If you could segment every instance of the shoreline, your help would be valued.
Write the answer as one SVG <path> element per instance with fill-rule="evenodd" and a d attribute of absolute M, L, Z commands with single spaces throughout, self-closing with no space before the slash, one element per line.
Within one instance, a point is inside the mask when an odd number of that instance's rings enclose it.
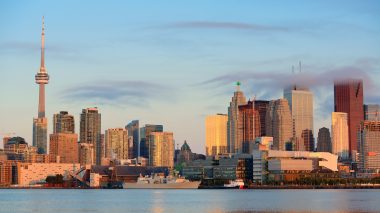
<path fill-rule="evenodd" d="M 347 185 L 325 186 L 311 186 L 306 185 L 300 186 L 280 186 L 266 185 L 264 186 L 250 186 L 243 189 L 246 190 L 278 190 L 297 189 L 301 189 L 299 190 L 308 189 L 380 189 L 380 185 Z M 109 188 L 78 188 L 58 187 L 0 187 L 0 189 L 17 189 L 21 190 L 26 189 L 34 189 L 38 190 L 45 189 L 65 189 L 86 190 L 103 189 L 107 190 Z M 201 190 L 208 189 L 216 190 L 219 189 L 238 189 L 236 188 L 228 188 L 221 186 L 201 186 L 197 189 L 203 189 Z"/>

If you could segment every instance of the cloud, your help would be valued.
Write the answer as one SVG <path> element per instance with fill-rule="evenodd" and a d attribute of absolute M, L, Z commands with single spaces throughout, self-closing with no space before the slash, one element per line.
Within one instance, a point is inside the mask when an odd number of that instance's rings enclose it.
<path fill-rule="evenodd" d="M 165 27 L 163 28 L 184 29 L 218 29 L 239 30 L 251 31 L 264 32 L 287 32 L 291 30 L 291 29 L 287 27 L 283 27 L 266 25 L 252 24 L 248 23 L 236 22 L 224 22 L 202 21 L 190 21 L 188 22 L 179 22 L 163 26 Z"/>
<path fill-rule="evenodd" d="M 104 105 L 126 106 L 124 105 L 139 107 L 150 107 L 151 101 L 164 101 L 168 100 L 172 101 L 176 99 L 176 92 L 165 86 L 158 84 L 142 81 L 104 80 L 102 81 L 98 81 L 90 82 L 84 85 L 71 87 L 61 92 L 61 96 L 65 101 L 88 102 Z"/>

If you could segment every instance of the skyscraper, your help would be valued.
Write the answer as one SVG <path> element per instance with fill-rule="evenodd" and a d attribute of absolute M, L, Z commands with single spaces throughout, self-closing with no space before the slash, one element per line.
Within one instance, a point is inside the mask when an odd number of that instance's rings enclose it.
<path fill-rule="evenodd" d="M 240 82 L 237 82 L 237 87 L 233 97 L 228 108 L 228 112 L 227 133 L 227 140 L 228 152 L 231 153 L 237 153 L 238 151 L 238 145 L 237 147 L 238 139 L 238 118 L 239 110 L 238 106 L 246 104 L 246 99 L 242 91 L 240 91 Z"/>
<path fill-rule="evenodd" d="M 293 122 L 294 128 L 294 133 L 293 137 L 296 146 L 296 150 L 301 151 L 313 151 L 314 144 L 313 129 L 314 129 L 313 124 L 313 96 L 312 92 L 310 92 L 308 88 L 304 87 L 300 87 L 296 85 L 285 89 L 284 92 L 284 98 L 288 100 L 289 105 L 292 115 Z"/>
<path fill-rule="evenodd" d="M 378 173 L 380 170 L 380 121 L 365 121 L 361 123 L 360 129 L 358 132 L 358 138 L 359 158 L 358 167 L 366 172 L 374 173 Z"/>
<path fill-rule="evenodd" d="M 139 157 L 139 144 L 140 140 L 139 129 L 139 120 L 134 120 L 127 124 L 125 128 L 128 130 L 128 135 L 133 137 L 133 146 L 132 151 L 133 155 L 132 158 L 136 158 Z"/>
<path fill-rule="evenodd" d="M 53 133 L 55 134 L 50 134 L 50 149 L 49 147 L 50 162 L 63 163 L 79 163 L 79 158 L 78 160 L 79 155 L 78 148 L 78 135 L 73 133 Z"/>
<path fill-rule="evenodd" d="M 44 16 L 42 19 L 42 23 L 41 46 L 41 59 L 40 70 L 35 76 L 36 83 L 39 84 L 39 96 L 38 113 L 38 117 L 33 119 L 33 146 L 36 146 L 38 149 L 38 153 L 43 154 L 47 153 L 47 119 L 45 116 L 45 84 L 48 84 L 49 80 L 49 76 L 46 70 L 44 61 L 45 42 L 44 37 L 45 39 L 44 26 Z"/>
<path fill-rule="evenodd" d="M 148 135 L 149 147 L 149 166 L 164 167 L 169 167 L 173 168 L 174 166 L 174 144 L 173 133 L 171 132 L 150 132 L 149 137 Z"/>
<path fill-rule="evenodd" d="M 349 144 L 348 117 L 347 113 L 339 112 L 332 112 L 332 128 L 331 126 L 332 134 L 332 153 L 338 155 L 340 161 L 347 161 L 349 158 Z"/>
<path fill-rule="evenodd" d="M 256 100 L 254 101 L 255 105 L 255 109 L 259 112 L 260 118 L 260 136 L 266 136 L 266 115 L 269 105 L 269 101 L 263 100 Z"/>
<path fill-rule="evenodd" d="M 126 159 L 130 159 L 132 156 L 128 155 L 130 154 L 130 149 L 132 149 L 132 142 L 128 136 L 128 131 L 122 128 L 117 128 L 113 129 L 109 129 L 105 131 L 105 154 L 106 158 Z"/>
<path fill-rule="evenodd" d="M 97 108 L 95 107 L 96 108 L 91 108 L 83 109 L 81 114 L 80 117 L 80 143 L 82 143 L 91 144 L 92 146 L 93 151 L 90 151 L 93 155 L 91 159 L 94 160 L 97 165 L 100 165 L 101 161 L 101 155 L 102 151 L 101 146 L 101 114 L 99 113 Z M 91 148 L 90 146 L 85 146 L 86 150 Z M 90 152 L 89 150 L 88 153 Z"/>
<path fill-rule="evenodd" d="M 317 143 L 317 152 L 332 152 L 331 142 L 331 138 L 329 129 L 325 127 L 323 127 L 319 129 Z"/>
<path fill-rule="evenodd" d="M 238 135 L 237 152 L 240 153 L 250 153 L 249 146 L 250 148 L 250 144 L 254 144 L 256 137 L 260 137 L 260 129 L 261 131 L 260 122 L 260 117 L 259 113 L 254 107 L 254 101 L 248 101 L 248 103 L 247 104 L 238 106 L 239 111 L 238 116 Z"/>
<path fill-rule="evenodd" d="M 273 149 L 278 150 L 285 150 L 286 143 L 291 142 L 293 134 L 293 129 L 292 118 L 287 99 L 279 99 L 277 100 L 270 101 L 267 113 L 266 120 L 266 131 L 267 135 L 273 137 Z"/>
<path fill-rule="evenodd" d="M 370 104 L 368 105 L 364 105 L 364 120 L 373 121 L 380 121 L 380 105 L 378 104 Z"/>
<path fill-rule="evenodd" d="M 163 125 L 158 125 L 146 124 L 145 127 L 140 128 L 140 156 L 145 158 L 149 158 L 149 137 L 150 133 L 155 132 L 163 132 Z"/>
<path fill-rule="evenodd" d="M 56 114 L 53 115 L 53 133 L 74 133 L 75 131 L 75 126 L 74 117 L 73 115 L 69 115 L 67 111 L 61 111 L 60 113 Z"/>
<path fill-rule="evenodd" d="M 206 155 L 209 156 L 214 156 L 218 154 L 225 153 L 227 153 L 227 126 L 228 116 L 224 114 L 218 114 L 214 115 L 210 115 L 206 117 L 205 124 L 206 130 L 205 134 L 206 138 Z"/>
<path fill-rule="evenodd" d="M 334 81 L 334 112 L 342 112 L 347 113 L 348 117 L 349 146 L 349 154 L 354 156 L 357 151 L 357 133 L 359 129 L 361 120 L 362 122 L 364 117 L 363 108 L 363 81 L 359 79 L 349 79 L 345 80 Z"/>

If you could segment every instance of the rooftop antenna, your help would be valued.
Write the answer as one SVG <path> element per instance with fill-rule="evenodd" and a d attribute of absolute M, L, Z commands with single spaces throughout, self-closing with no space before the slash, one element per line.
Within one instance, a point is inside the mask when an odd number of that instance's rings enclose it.
<path fill-rule="evenodd" d="M 301 74 L 301 61 L 299 61 L 299 71 Z"/>

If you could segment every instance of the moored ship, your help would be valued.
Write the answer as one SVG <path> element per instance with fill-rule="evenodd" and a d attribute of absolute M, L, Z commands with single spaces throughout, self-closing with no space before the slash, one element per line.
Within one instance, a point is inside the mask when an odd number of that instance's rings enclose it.
<path fill-rule="evenodd" d="M 127 182 L 123 183 L 123 188 L 126 189 L 196 189 L 200 186 L 200 181 L 190 181 L 184 178 L 180 177 L 176 178 L 172 177 L 165 177 L 162 175 L 158 174 L 154 174 L 151 176 L 146 176 L 144 177 L 140 176 L 137 181 L 138 182 L 131 183 Z"/>

